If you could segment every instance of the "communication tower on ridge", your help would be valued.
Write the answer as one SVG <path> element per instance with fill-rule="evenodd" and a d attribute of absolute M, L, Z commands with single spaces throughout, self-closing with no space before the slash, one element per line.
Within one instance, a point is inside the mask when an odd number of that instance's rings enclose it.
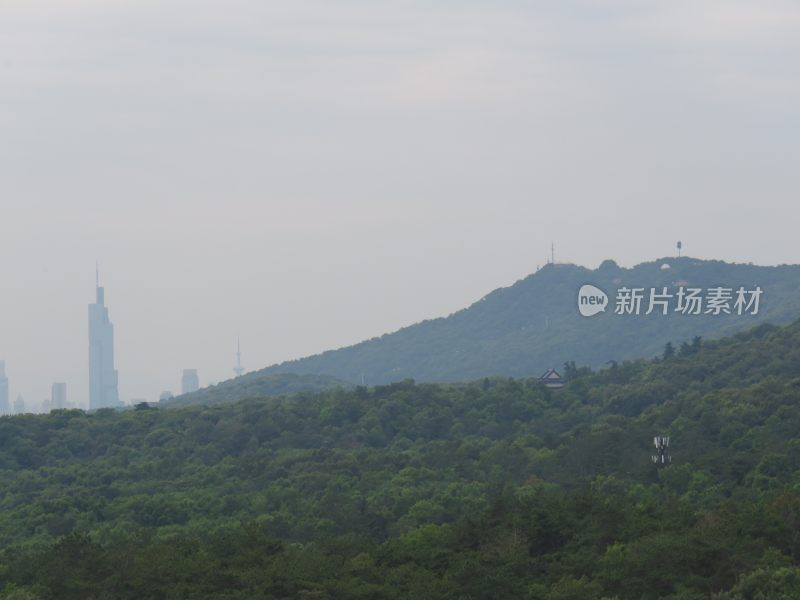
<path fill-rule="evenodd" d="M 233 370 L 237 377 L 241 376 L 244 372 L 244 368 L 241 362 L 241 356 L 240 341 L 237 337 L 237 362 L 236 366 Z"/>

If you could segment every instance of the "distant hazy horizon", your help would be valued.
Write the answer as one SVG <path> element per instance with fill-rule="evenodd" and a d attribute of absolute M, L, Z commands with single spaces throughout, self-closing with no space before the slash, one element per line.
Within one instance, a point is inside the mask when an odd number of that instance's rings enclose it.
<path fill-rule="evenodd" d="M 203 385 L 232 377 L 238 336 L 247 370 L 343 346 L 462 308 L 498 287 L 509 285 L 544 264 L 554 240 L 557 260 L 595 267 L 609 257 L 626 267 L 672 254 L 679 239 L 691 257 L 771 265 L 800 263 L 797 241 L 800 140 L 800 8 L 796 3 L 727 1 L 652 3 L 610 0 L 494 4 L 341 1 L 282 3 L 233 0 L 224 5 L 205 1 L 31 2 L 8 0 L 0 5 L 0 356 L 5 362 L 12 393 L 38 405 L 55 381 L 67 382 L 69 400 L 85 405 L 88 385 L 87 306 L 93 299 L 96 260 L 115 330 L 121 398 L 155 400 L 163 389 L 179 392 L 182 368 L 197 368 Z"/>
<path fill-rule="evenodd" d="M 388 325 L 386 329 L 371 332 L 358 339 L 350 339 L 335 345 L 320 347 L 313 347 L 313 341 L 309 349 L 301 354 L 282 356 L 262 364 L 252 365 L 246 368 L 247 372 L 256 370 L 282 362 L 353 344 L 380 335 L 393 332 L 400 328 L 419 322 L 425 319 L 443 317 L 467 306 L 478 300 L 484 295 L 499 287 L 505 287 L 511 285 L 516 281 L 529 275 L 547 262 L 546 256 L 531 273 L 522 273 L 516 280 L 503 282 L 490 289 L 483 290 L 478 296 L 465 298 L 461 304 L 455 305 L 442 313 L 421 315 L 412 321 Z M 80 371 L 76 380 L 70 386 L 70 381 L 63 378 L 52 378 L 52 381 L 46 381 L 37 386 L 37 382 L 34 378 L 32 388 L 46 386 L 41 398 L 37 399 L 26 396 L 21 386 L 12 378 L 11 385 L 11 402 L 21 393 L 25 398 L 28 409 L 37 409 L 43 400 L 49 399 L 49 391 L 52 383 L 66 381 L 68 387 L 70 404 L 78 404 L 80 408 L 87 408 L 88 402 L 84 400 L 84 396 L 76 396 L 75 389 L 87 388 L 84 393 L 88 395 L 88 386 L 82 379 L 88 379 L 88 340 L 81 340 L 80 344 L 74 340 L 70 340 L 73 344 L 75 352 L 80 352 L 79 345 L 84 344 L 87 357 L 86 371 L 83 375 Z M 163 374 L 164 369 L 154 371 L 162 376 L 157 380 L 165 385 L 150 386 L 150 391 L 143 392 L 138 395 L 125 394 L 127 386 L 139 390 L 146 390 L 146 383 L 143 381 L 134 383 L 129 381 L 126 388 L 125 384 L 127 379 L 126 374 L 117 359 L 117 367 L 120 371 L 121 386 L 121 397 L 126 404 L 139 400 L 156 401 L 161 391 L 170 391 L 176 395 L 180 394 L 180 381 L 183 368 L 196 368 L 196 365 L 187 365 L 174 369 L 171 380 Z M 216 378 L 208 377 L 205 373 L 201 373 L 201 386 L 205 386 L 223 381 L 232 377 L 235 364 L 235 355 L 238 338 L 229 341 L 226 356 L 215 365 L 211 360 L 206 366 L 209 373 L 213 375 L 220 375 Z M 631 267 L 642 262 L 648 262 L 671 258 L 667 255 L 636 262 L 632 264 L 626 264 L 616 261 L 621 267 Z M 117 334 L 116 348 L 117 356 L 121 353 L 125 355 L 129 354 L 126 348 L 120 348 L 119 340 L 121 335 Z M 118 332 L 119 326 L 114 317 L 114 307 L 107 304 L 111 312 L 111 318 Z M 588 268 L 596 268 L 606 258 L 598 261 L 592 265 L 578 265 Z M 206 354 L 213 354 L 215 349 L 206 349 Z M 125 340 L 127 336 L 123 329 L 121 339 Z M 53 311 L 58 311 L 61 307 L 53 306 Z M 702 260 L 720 260 L 711 257 Z M 329 315 L 330 319 L 335 319 L 337 315 Z M 88 319 L 86 319 L 86 327 L 88 330 Z M 760 266 L 778 266 L 777 265 L 758 265 Z M 73 322 L 70 327 L 74 328 Z"/>

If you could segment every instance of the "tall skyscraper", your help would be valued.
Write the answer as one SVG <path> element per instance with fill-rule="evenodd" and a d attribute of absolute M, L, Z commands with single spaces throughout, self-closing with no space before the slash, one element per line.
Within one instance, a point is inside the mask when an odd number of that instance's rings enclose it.
<path fill-rule="evenodd" d="M 52 386 L 50 406 L 51 410 L 62 409 L 67 408 L 67 400 L 66 383 L 60 382 L 55 382 Z"/>
<path fill-rule="evenodd" d="M 14 414 L 22 414 L 26 411 L 24 399 L 22 395 L 18 395 L 17 399 L 15 400 L 14 407 Z"/>
<path fill-rule="evenodd" d="M 9 400 L 9 386 L 5 371 L 5 361 L 0 361 L 0 415 L 7 415 L 12 413 L 11 406 Z"/>
<path fill-rule="evenodd" d="M 199 379 L 197 369 L 186 369 L 183 371 L 182 382 L 182 393 L 185 394 L 199 390 Z"/>
<path fill-rule="evenodd" d="M 89 365 L 90 391 L 89 406 L 90 410 L 121 406 L 118 391 L 118 374 L 114 366 L 113 325 L 109 319 L 108 311 L 104 303 L 104 288 L 99 286 L 99 273 L 96 285 L 96 303 L 88 306 L 89 324 Z"/>

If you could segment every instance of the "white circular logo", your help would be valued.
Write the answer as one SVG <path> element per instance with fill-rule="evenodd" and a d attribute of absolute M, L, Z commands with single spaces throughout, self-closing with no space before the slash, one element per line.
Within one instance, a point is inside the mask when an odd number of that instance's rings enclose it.
<path fill-rule="evenodd" d="M 590 284 L 585 284 L 580 289 L 578 293 L 578 308 L 581 315 L 585 317 L 590 317 L 606 310 L 608 303 L 608 296 L 602 289 Z"/>

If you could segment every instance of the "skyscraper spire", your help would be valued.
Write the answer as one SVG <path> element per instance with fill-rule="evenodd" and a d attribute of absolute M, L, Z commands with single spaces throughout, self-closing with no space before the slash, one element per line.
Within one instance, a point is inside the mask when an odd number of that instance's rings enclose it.
<path fill-rule="evenodd" d="M 101 408 L 116 407 L 120 406 L 118 390 L 118 374 L 114 366 L 114 334 L 113 325 L 109 319 L 108 309 L 104 303 L 104 289 L 99 286 L 99 267 L 96 266 L 96 302 L 88 306 L 89 328 L 89 366 L 90 388 L 89 408 L 93 410 Z"/>

